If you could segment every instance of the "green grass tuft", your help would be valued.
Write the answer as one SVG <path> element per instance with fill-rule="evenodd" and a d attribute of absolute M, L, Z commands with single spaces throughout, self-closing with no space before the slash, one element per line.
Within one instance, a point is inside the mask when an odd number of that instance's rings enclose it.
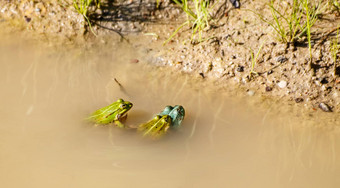
<path fill-rule="evenodd" d="M 311 28 L 314 23 L 311 23 L 312 20 L 313 22 L 313 17 L 311 17 L 310 13 L 309 4 L 309 0 L 303 0 L 302 3 L 303 1 L 303 6 L 306 13 L 306 25 L 307 33 L 308 45 L 310 60 L 310 67 L 311 69 L 312 59 L 312 54 L 311 37 Z"/>
<path fill-rule="evenodd" d="M 258 75 L 258 73 L 254 71 L 254 68 L 256 64 L 257 60 L 258 57 L 265 42 L 266 41 L 264 41 L 259 48 L 257 53 L 254 58 L 254 52 L 251 48 L 250 50 L 251 56 L 251 69 L 249 73 L 249 78 L 252 78 L 252 76 L 257 75 Z"/>
<path fill-rule="evenodd" d="M 339 15 L 340 11 L 340 1 L 336 0 L 329 0 L 329 4 L 331 9 L 334 11 L 338 12 Z"/>
<path fill-rule="evenodd" d="M 92 33 L 96 36 L 97 36 L 92 28 L 92 26 L 88 16 L 89 16 L 89 7 L 93 4 L 97 7 L 95 8 L 100 8 L 101 2 L 100 0 L 73 0 L 73 5 L 76 10 L 79 14 L 83 15 L 83 16 L 87 22 Z"/>
<path fill-rule="evenodd" d="M 210 26 L 209 24 L 212 20 L 210 13 L 211 10 L 214 5 L 210 5 L 210 1 L 208 0 L 193 0 L 193 7 L 190 7 L 189 4 L 188 0 L 173 0 L 185 13 L 187 17 L 187 21 L 186 21 L 179 26 L 172 34 L 163 44 L 165 44 L 169 42 L 184 26 L 188 25 L 191 29 L 192 33 L 191 37 L 191 41 L 199 42 L 203 42 L 202 35 L 203 31 Z M 198 39 L 195 40 L 195 38 L 198 33 Z"/>
<path fill-rule="evenodd" d="M 294 44 L 296 42 L 303 36 L 308 35 L 310 38 L 310 33 L 311 29 L 317 20 L 319 15 L 322 9 L 319 2 L 317 5 L 312 6 L 309 0 L 293 0 L 287 5 L 287 9 L 281 12 L 282 6 L 277 5 L 275 0 L 271 0 L 268 6 L 269 6 L 272 15 L 272 19 L 266 18 L 260 14 L 253 11 L 254 10 L 248 10 L 254 13 L 263 21 L 269 24 L 274 30 L 278 34 L 278 38 L 281 42 Z M 278 3 L 282 3 L 281 1 Z"/>
<path fill-rule="evenodd" d="M 332 40 L 331 50 L 332 54 L 333 61 L 334 65 L 334 70 L 333 74 L 334 78 L 336 76 L 337 64 L 337 56 L 339 52 L 340 47 L 339 44 L 339 26 L 337 29 L 337 33 L 335 39 Z"/>

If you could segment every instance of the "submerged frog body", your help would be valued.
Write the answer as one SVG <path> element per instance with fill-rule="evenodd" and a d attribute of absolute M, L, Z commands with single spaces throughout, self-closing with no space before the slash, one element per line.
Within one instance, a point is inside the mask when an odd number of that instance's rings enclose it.
<path fill-rule="evenodd" d="M 165 134 L 170 127 L 175 127 L 175 128 L 179 127 L 185 115 L 185 111 L 183 107 L 179 105 L 177 105 L 173 107 L 171 106 L 166 106 L 164 110 L 157 115 L 151 120 L 149 122 L 139 125 L 138 130 L 139 131 L 144 132 L 143 135 L 146 136 L 150 136 L 156 138 L 157 138 Z"/>
<path fill-rule="evenodd" d="M 181 123 L 184 118 L 185 114 L 185 112 L 184 108 L 180 105 L 177 105 L 173 107 L 171 106 L 166 106 L 165 109 L 158 115 L 168 115 L 170 116 L 172 121 L 171 126 L 176 128 L 180 126 Z"/>
<path fill-rule="evenodd" d="M 150 136 L 154 138 L 157 138 L 163 135 L 167 131 L 171 124 L 171 118 L 169 115 L 165 115 L 161 116 L 160 115 L 156 115 L 154 118 L 146 123 L 142 124 L 138 127 L 138 131 L 143 132 L 143 136 Z"/>
<path fill-rule="evenodd" d="M 110 105 L 99 109 L 93 113 L 92 114 L 88 119 L 98 124 L 107 124 L 112 122 L 116 124 L 118 127 L 122 128 L 126 127 L 120 121 L 124 116 L 125 118 L 127 114 L 126 113 L 131 109 L 133 105 L 132 103 L 128 101 L 124 101 L 123 99 L 118 99 L 118 100 Z"/>

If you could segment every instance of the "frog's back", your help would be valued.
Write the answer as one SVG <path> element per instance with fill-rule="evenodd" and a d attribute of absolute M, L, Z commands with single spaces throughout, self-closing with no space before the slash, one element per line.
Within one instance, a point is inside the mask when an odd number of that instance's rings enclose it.
<path fill-rule="evenodd" d="M 116 120 L 116 117 L 112 118 L 107 118 L 112 115 L 113 115 L 116 110 L 116 105 L 112 104 L 112 105 L 107 106 L 100 109 L 99 109 L 92 114 L 89 118 L 91 120 L 97 123 L 102 124 L 106 124 L 110 123 L 115 120 Z"/>

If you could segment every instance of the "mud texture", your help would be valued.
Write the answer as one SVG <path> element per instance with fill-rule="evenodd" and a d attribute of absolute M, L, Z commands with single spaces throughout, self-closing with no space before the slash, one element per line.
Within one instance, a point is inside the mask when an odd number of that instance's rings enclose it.
<path fill-rule="evenodd" d="M 79 14 L 75 11 L 71 1 L 52 1 L 48 0 L 36 1 L 29 0 L 15 1 L 0 0 L 0 22 L 7 22 L 11 26 L 24 30 L 33 31 L 40 34 L 55 35 L 62 35 L 67 38 L 70 38 L 79 35 L 83 34 L 86 30 L 84 27 L 84 20 L 83 16 Z"/>
<path fill-rule="evenodd" d="M 161 1 L 158 7 L 156 1 L 103 1 L 100 9 L 93 9 L 89 15 L 97 38 L 91 33 L 83 17 L 74 10 L 71 1 L 54 2 L 46 1 L 23 1 L 19 4 L 1 0 L 0 5 L 0 22 L 9 22 L 16 27 L 21 27 L 25 30 L 33 30 L 40 33 L 70 37 L 84 35 L 93 39 L 105 42 L 105 38 L 115 36 L 125 39 L 135 46 L 146 50 L 150 56 L 146 62 L 160 66 L 167 66 L 174 70 L 189 73 L 204 80 L 209 80 L 219 87 L 238 89 L 248 96 L 256 95 L 296 104 L 309 110 L 340 113 L 340 70 L 339 53 L 337 63 L 332 59 L 331 42 L 336 36 L 335 30 L 340 24 L 340 18 L 334 10 L 326 9 L 319 15 L 319 19 L 315 25 L 312 38 L 313 57 L 311 62 L 309 55 L 307 38 L 302 38 L 297 44 L 285 44 L 278 41 L 277 36 L 270 25 L 259 19 L 254 11 L 269 19 L 271 14 L 266 1 L 241 1 L 241 8 L 236 10 L 228 0 L 216 4 L 213 12 L 215 21 L 204 34 L 205 41 L 200 43 L 191 43 L 191 28 L 184 28 L 167 44 L 163 46 L 163 43 L 186 18 L 182 11 L 173 3 L 169 1 Z M 263 45 L 253 70 L 257 74 L 251 74 L 251 53 L 257 53 L 261 45 Z"/>
<path fill-rule="evenodd" d="M 203 79 L 212 79 L 217 81 L 218 85 L 234 88 L 235 86 L 244 89 L 245 93 L 250 96 L 257 94 L 281 100 L 292 101 L 313 110 L 319 110 L 327 112 L 340 112 L 340 67 L 339 60 L 335 63 L 332 58 L 331 46 L 331 42 L 336 36 L 336 32 L 330 32 L 337 28 L 340 23 L 339 17 L 330 10 L 324 12 L 324 15 L 320 15 L 320 20 L 316 23 L 312 38 L 312 63 L 310 63 L 307 38 L 303 39 L 297 44 L 284 44 L 279 42 L 273 30 L 270 26 L 259 19 L 251 10 L 258 12 L 265 16 L 269 17 L 270 13 L 265 9 L 266 5 L 264 1 L 248 2 L 242 4 L 242 9 L 235 9 L 230 5 L 226 9 L 216 25 L 206 32 L 204 38 L 211 38 L 199 44 L 193 44 L 188 40 L 190 32 L 182 33 L 174 39 L 166 47 L 168 51 L 161 53 L 158 64 L 174 67 L 179 70 L 194 74 Z M 250 74 L 251 70 L 251 53 L 257 53 L 261 45 L 263 45 L 255 65 L 254 70 L 257 74 Z M 151 31 L 156 33 L 160 36 L 165 36 L 155 29 Z M 167 38 L 161 37 L 161 41 Z"/>

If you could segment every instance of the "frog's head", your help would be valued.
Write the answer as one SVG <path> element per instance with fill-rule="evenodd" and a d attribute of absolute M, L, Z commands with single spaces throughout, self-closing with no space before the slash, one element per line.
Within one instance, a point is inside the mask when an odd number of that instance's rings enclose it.
<path fill-rule="evenodd" d="M 117 112 L 117 117 L 119 118 L 124 116 L 132 107 L 133 105 L 132 103 L 128 101 L 124 101 L 123 99 L 118 99 L 116 102 L 118 106 L 117 110 L 116 114 Z"/>
<path fill-rule="evenodd" d="M 184 108 L 180 105 L 176 105 L 176 107 L 175 105 L 169 113 L 168 113 L 172 120 L 172 127 L 179 127 L 181 123 L 184 118 L 185 114 L 185 112 Z"/>
<path fill-rule="evenodd" d="M 158 115 L 169 115 L 169 114 L 173 109 L 173 107 L 171 106 L 166 106 L 165 109 Z"/>

